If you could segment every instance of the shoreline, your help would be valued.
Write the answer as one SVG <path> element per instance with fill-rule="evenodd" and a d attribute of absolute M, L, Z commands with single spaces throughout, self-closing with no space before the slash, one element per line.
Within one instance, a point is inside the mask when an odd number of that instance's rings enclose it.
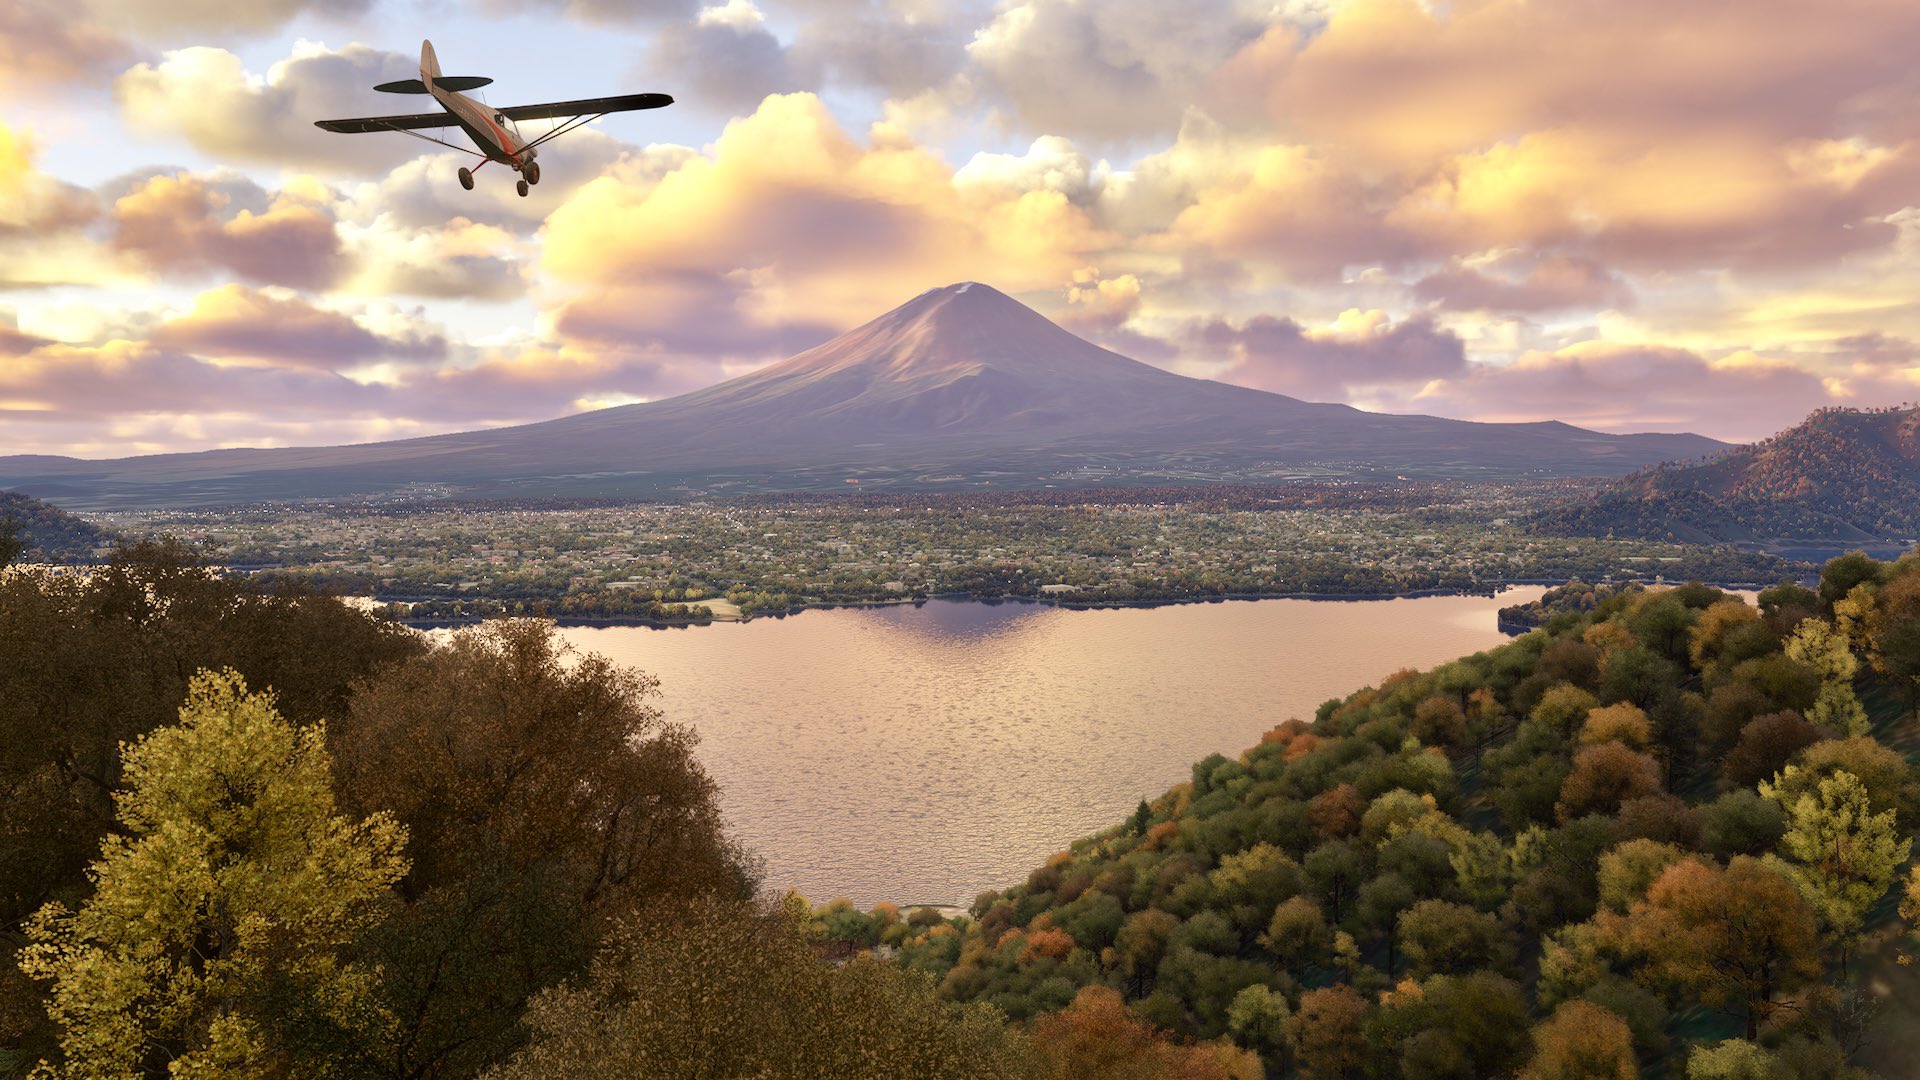
<path fill-rule="evenodd" d="M 1346 593 L 1229 593 L 1158 599 L 1077 601 L 1052 596 L 982 595 L 964 592 L 947 592 L 892 599 L 807 603 L 782 610 L 696 620 L 671 621 L 629 616 L 588 616 L 552 617 L 558 627 L 642 627 L 654 629 L 687 629 L 723 623 L 746 623 L 757 619 L 794 617 L 808 611 L 917 605 L 936 600 L 993 605 L 1004 603 L 1032 604 L 1079 610 L 1150 608 L 1231 601 L 1298 600 L 1317 602 L 1362 602 L 1454 596 L 1496 597 L 1504 589 L 1534 586 L 1553 587 L 1568 584 L 1565 580 L 1530 578 L 1498 581 L 1474 588 L 1441 588 L 1386 592 Z M 450 629 L 476 625 L 502 616 L 473 616 L 454 618 L 392 619 L 396 623 L 418 629 Z M 1756 590 L 1770 587 L 1774 582 L 1702 582 L 1720 589 Z M 373 602 L 383 604 L 389 602 L 374 596 Z"/>

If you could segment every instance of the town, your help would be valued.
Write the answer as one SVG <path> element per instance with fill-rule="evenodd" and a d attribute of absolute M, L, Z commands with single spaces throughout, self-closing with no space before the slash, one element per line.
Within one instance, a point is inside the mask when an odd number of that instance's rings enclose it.
<path fill-rule="evenodd" d="M 1632 578 L 1768 584 L 1806 571 L 1796 563 L 1749 551 L 1654 541 L 1537 535 L 1525 522 L 1552 493 L 1529 485 L 1323 484 L 1270 487 L 1127 489 L 1101 491 L 767 498 L 659 504 L 484 504 L 292 505 L 94 515 L 96 521 L 131 535 L 170 534 L 200 544 L 223 566 L 267 581 L 289 579 L 382 602 L 390 615 L 414 622 L 452 622 L 508 613 L 564 619 L 671 623 L 744 618 L 810 606 L 900 601 L 941 595 L 1044 598 L 1075 605 L 1170 602 L 1239 596 L 1380 596 L 1442 591 L 1486 591 L 1503 584 Z"/>

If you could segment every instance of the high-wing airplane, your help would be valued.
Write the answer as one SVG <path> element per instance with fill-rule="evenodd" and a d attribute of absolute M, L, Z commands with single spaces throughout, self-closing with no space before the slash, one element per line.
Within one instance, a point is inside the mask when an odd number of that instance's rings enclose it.
<path fill-rule="evenodd" d="M 665 107 L 674 101 L 668 94 L 647 93 L 501 108 L 490 107 L 461 93 L 491 84 L 490 77 L 443 76 L 430 40 L 422 43 L 419 80 L 404 80 L 376 85 L 375 91 L 403 94 L 430 94 L 443 108 L 434 113 L 316 121 L 316 126 L 328 131 L 346 133 L 396 131 L 481 157 L 479 165 L 458 170 L 459 181 L 466 190 L 474 187 L 473 173 L 490 162 L 502 162 L 522 175 L 515 186 L 523 198 L 540 179 L 537 147 L 608 113 Z M 461 127 L 479 149 L 475 151 L 433 136 L 420 134 L 420 129 L 448 127 L 450 123 Z M 556 127 L 529 140 L 519 135 L 516 121 L 536 119 L 563 119 Z"/>

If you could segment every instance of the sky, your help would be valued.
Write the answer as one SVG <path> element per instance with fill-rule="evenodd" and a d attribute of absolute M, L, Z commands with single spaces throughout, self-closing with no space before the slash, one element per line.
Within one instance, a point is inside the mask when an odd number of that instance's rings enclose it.
<path fill-rule="evenodd" d="M 1558 419 L 1606 431 L 1689 430 L 1739 442 L 1763 437 L 1826 405 L 1882 407 L 1920 398 L 1920 7 L 1910 0 L 1185 0 L 248 0 L 8 0 L 0 5 L 0 451 L 98 458 L 225 447 L 341 444 L 517 423 L 689 392 L 812 347 L 933 287 L 975 279 L 1005 291 L 1094 342 L 1182 373 L 1374 410 L 1504 421 Z M 416 76 L 420 39 L 432 38 L 445 73 L 492 76 L 484 98 L 505 105 L 647 90 L 675 95 L 672 108 L 611 116 L 542 148 L 542 182 L 523 200 L 497 164 L 460 188 L 461 154 L 396 134 L 332 135 L 313 120 L 430 109 L 429 99 L 373 93 L 373 83 Z"/>

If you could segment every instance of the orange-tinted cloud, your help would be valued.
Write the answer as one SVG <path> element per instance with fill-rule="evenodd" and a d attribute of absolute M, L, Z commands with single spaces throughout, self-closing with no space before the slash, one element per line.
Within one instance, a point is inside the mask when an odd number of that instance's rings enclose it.
<path fill-rule="evenodd" d="M 416 332 L 400 338 L 379 335 L 342 313 L 318 308 L 298 297 L 227 285 L 197 296 L 191 310 L 156 327 L 148 340 L 157 345 L 205 357 L 328 370 L 350 369 L 376 360 L 400 359 L 415 362 L 443 357 L 448 349 L 443 336 Z"/>
<path fill-rule="evenodd" d="M 771 359 L 810 346 L 924 288 L 967 279 L 991 280 L 1012 291 L 1064 286 L 1090 254 L 1113 242 L 1088 211 L 1061 192 L 958 183 L 951 165 L 897 133 L 880 130 L 864 145 L 847 135 L 814 95 L 769 96 L 752 115 L 731 122 L 707 154 L 686 160 L 657 178 L 606 176 L 585 185 L 551 215 L 543 234 L 542 272 L 565 291 L 555 317 L 559 332 L 580 340 L 656 345 L 666 351 Z"/>
<path fill-rule="evenodd" d="M 344 266 L 340 238 L 328 213 L 283 194 L 261 213 L 242 208 L 228 216 L 230 197 L 199 176 L 183 173 L 152 177 L 112 205 L 113 246 L 138 257 L 156 269 L 201 274 L 232 273 L 247 281 L 303 287 L 321 287 L 336 281 Z"/>

